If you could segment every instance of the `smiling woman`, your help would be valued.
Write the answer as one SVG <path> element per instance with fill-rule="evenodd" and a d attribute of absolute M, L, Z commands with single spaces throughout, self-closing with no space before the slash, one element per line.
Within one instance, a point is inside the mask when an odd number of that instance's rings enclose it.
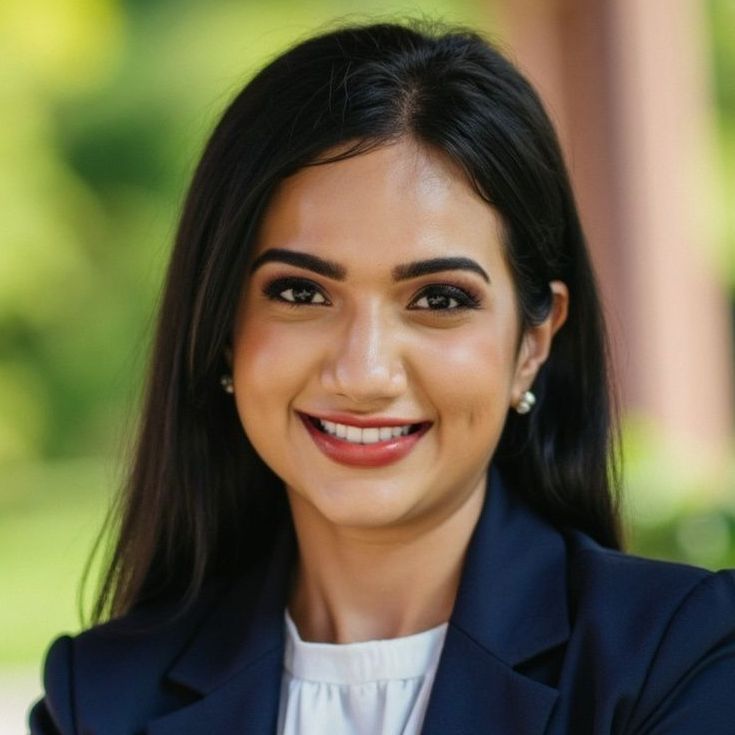
<path fill-rule="evenodd" d="M 313 544 L 329 559 L 328 538 L 339 529 L 369 527 L 374 540 L 385 534 L 422 538 L 429 547 L 433 542 L 429 529 L 439 529 L 451 515 L 463 516 L 467 532 L 454 535 L 459 553 L 477 520 L 489 462 L 499 440 L 509 405 L 517 405 L 549 352 L 552 336 L 566 314 L 567 288 L 561 281 L 553 281 L 554 305 L 543 322 L 525 329 L 520 347 L 518 313 L 511 274 L 505 260 L 498 217 L 449 160 L 407 137 L 358 156 L 303 169 L 286 180 L 275 192 L 253 244 L 253 261 L 235 322 L 232 353 L 234 393 L 242 425 L 255 450 L 285 483 L 297 529 L 302 514 L 313 515 L 308 526 L 322 542 Z M 377 615 L 371 622 L 388 630 L 371 630 L 372 637 L 391 637 L 417 627 L 414 621 L 388 621 Z M 416 596 L 407 584 L 390 595 L 398 619 Z M 423 611 L 437 621 L 448 618 L 449 608 Z"/>
<path fill-rule="evenodd" d="M 338 30 L 300 43 L 263 69 L 232 102 L 213 134 L 191 185 L 168 275 L 137 451 L 122 501 L 117 542 L 98 600 L 96 628 L 55 641 L 46 660 L 46 696 L 30 713 L 33 734 L 366 733 L 394 734 L 730 733 L 735 716 L 735 576 L 629 557 L 620 551 L 615 437 L 602 314 L 583 236 L 556 137 L 536 95 L 517 70 L 483 39 L 470 31 L 375 25 Z"/>

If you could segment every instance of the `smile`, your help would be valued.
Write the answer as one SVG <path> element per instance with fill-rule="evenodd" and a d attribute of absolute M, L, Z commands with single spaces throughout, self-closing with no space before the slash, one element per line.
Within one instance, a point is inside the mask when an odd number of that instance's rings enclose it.
<path fill-rule="evenodd" d="M 406 435 L 420 426 L 420 424 L 408 424 L 401 426 L 369 427 L 365 428 L 318 419 L 314 419 L 318 428 L 328 434 L 355 444 L 372 444 Z"/>
<path fill-rule="evenodd" d="M 397 461 L 406 456 L 431 426 L 431 422 L 405 423 L 392 423 L 388 424 L 388 420 L 368 422 L 372 425 L 355 425 L 299 413 L 301 419 L 316 446 L 329 458 L 341 464 L 364 467 L 377 467 Z"/>

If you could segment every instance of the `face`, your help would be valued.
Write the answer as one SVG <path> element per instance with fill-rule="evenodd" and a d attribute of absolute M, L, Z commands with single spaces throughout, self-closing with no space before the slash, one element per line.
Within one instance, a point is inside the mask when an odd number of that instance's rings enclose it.
<path fill-rule="evenodd" d="M 408 528 L 445 518 L 484 489 L 485 475 L 509 409 L 529 386 L 546 355 L 560 315 L 525 333 L 519 343 L 519 318 L 510 273 L 504 259 L 499 218 L 468 184 L 457 169 L 441 155 L 404 140 L 343 161 L 305 168 L 281 183 L 264 216 L 246 278 L 232 337 L 232 362 L 235 398 L 244 430 L 257 452 L 285 483 L 292 505 L 304 507 L 330 525 L 348 528 Z M 564 284 L 555 284 L 558 303 Z"/>

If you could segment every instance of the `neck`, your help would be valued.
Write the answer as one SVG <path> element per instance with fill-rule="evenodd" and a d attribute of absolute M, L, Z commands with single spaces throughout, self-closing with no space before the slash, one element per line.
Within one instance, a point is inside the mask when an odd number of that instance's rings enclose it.
<path fill-rule="evenodd" d="M 288 608 L 303 640 L 342 643 L 400 637 L 432 628 L 448 620 L 454 604 L 468 543 L 482 508 L 485 491 L 483 482 L 463 502 L 438 522 L 418 524 L 414 528 L 345 529 L 330 523 L 310 504 L 290 490 L 289 495 L 299 547 L 299 559 L 295 582 Z"/>

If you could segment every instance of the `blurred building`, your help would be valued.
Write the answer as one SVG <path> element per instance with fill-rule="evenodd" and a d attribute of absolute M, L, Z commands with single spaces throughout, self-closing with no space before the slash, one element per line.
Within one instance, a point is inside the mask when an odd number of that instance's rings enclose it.
<path fill-rule="evenodd" d="M 649 418 L 684 462 L 694 460 L 716 473 L 724 468 L 732 426 L 733 401 L 730 312 L 716 243 L 713 170 L 714 130 L 705 3 L 659 0 L 495 0 L 504 35 L 516 61 L 542 93 L 561 134 L 610 319 L 614 355 L 626 413 Z"/>

